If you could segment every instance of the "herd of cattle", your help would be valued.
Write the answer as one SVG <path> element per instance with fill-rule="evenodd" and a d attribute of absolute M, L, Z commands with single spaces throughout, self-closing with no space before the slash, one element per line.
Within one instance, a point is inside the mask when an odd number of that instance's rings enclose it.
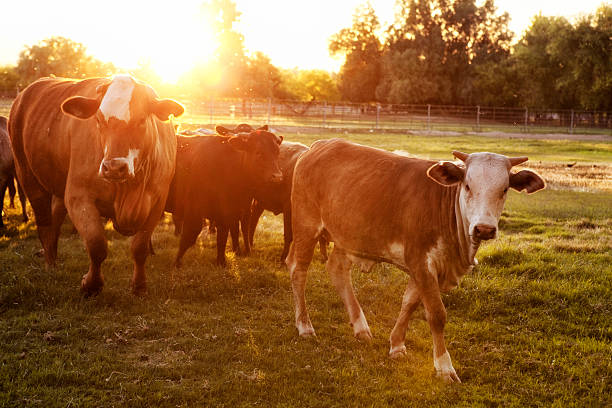
<path fill-rule="evenodd" d="M 218 265 L 225 265 L 226 241 L 231 234 L 234 251 L 249 255 L 257 222 L 264 209 L 284 215 L 284 246 L 281 256 L 290 271 L 295 308 L 295 323 L 301 337 L 315 334 L 305 303 L 306 275 L 317 241 L 320 245 L 331 279 L 346 307 L 356 337 L 367 341 L 373 336 L 353 290 L 350 274 L 352 264 L 368 271 L 377 262 L 390 262 L 411 276 L 403 298 L 401 311 L 390 337 L 390 356 L 395 358 L 407 353 L 404 343 L 409 317 L 422 302 L 432 332 L 434 365 L 438 375 L 447 381 L 459 381 L 442 337 L 447 314 L 439 294 L 455 287 L 459 279 L 477 263 L 475 255 L 481 242 L 495 237 L 509 187 L 530 193 L 543 189 L 546 183 L 531 170 L 512 171 L 512 167 L 527 161 L 527 157 L 508 157 L 497 154 L 452 152 L 459 162 L 434 161 L 411 158 L 339 139 L 319 140 L 311 146 L 285 141 L 265 126 L 256 130 L 245 124 L 231 130 L 218 126 L 216 136 L 178 136 L 170 118 L 182 115 L 185 109 L 172 99 L 159 99 L 152 88 L 127 75 L 79 80 L 41 78 L 20 93 L 13 104 L 8 122 L 0 117 L 0 186 L 4 203 L 4 193 L 16 177 L 25 220 L 25 196 L 31 203 L 46 263 L 55 265 L 60 228 L 67 214 L 84 242 L 90 259 L 89 271 L 82 278 L 81 287 L 86 296 L 98 293 L 103 287 L 102 263 L 108 254 L 102 219 L 111 219 L 117 232 L 132 236 L 131 250 L 134 263 L 131 284 L 135 295 L 146 291 L 145 260 L 152 251 L 151 236 L 164 211 L 171 212 L 180 241 L 175 263 L 179 268 L 185 251 L 193 245 L 208 219 L 210 229 L 216 229 Z M 242 229 L 244 248 L 239 247 L 239 231 Z M 327 243 L 335 243 L 327 260 Z"/>

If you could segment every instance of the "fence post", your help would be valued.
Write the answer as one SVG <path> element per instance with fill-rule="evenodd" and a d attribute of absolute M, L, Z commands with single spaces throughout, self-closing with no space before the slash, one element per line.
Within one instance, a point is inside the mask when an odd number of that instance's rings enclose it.
<path fill-rule="evenodd" d="M 527 132 L 528 118 L 528 109 L 526 106 L 525 110 L 524 121 L 524 131 Z"/>
<path fill-rule="evenodd" d="M 574 111 L 572 108 L 571 112 L 570 127 L 570 134 L 573 134 L 574 122 Z"/>
<path fill-rule="evenodd" d="M 431 106 L 429 103 L 427 106 L 427 130 L 430 131 L 431 131 Z"/>
<path fill-rule="evenodd" d="M 323 110 L 323 127 L 326 127 L 326 117 L 327 105 L 327 101 L 324 101 Z"/>
<path fill-rule="evenodd" d="M 270 126 L 270 122 L 271 108 L 271 97 L 268 98 L 267 115 L 267 125 Z"/>
<path fill-rule="evenodd" d="M 477 130 L 479 133 L 481 129 L 480 128 L 480 107 L 478 104 L 477 109 Z"/>

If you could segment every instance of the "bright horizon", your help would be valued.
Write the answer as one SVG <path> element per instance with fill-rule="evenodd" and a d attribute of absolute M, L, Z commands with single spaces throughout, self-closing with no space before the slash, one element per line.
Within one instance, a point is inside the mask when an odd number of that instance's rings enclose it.
<path fill-rule="evenodd" d="M 56 0 L 52 2 L 25 1 L 3 4 L 4 19 L 0 27 L 0 65 L 16 64 L 20 52 L 25 48 L 53 36 L 64 36 L 85 46 L 89 55 L 127 70 L 137 68 L 139 61 L 148 62 L 165 81 L 172 82 L 199 62 L 204 62 L 211 57 L 215 49 L 211 32 L 207 28 L 201 9 L 202 0 L 176 0 L 170 5 L 150 2 L 107 0 L 104 7 L 95 8 L 95 13 L 80 0 Z M 341 29 L 351 25 L 353 12 L 365 0 L 339 0 L 335 1 L 313 0 L 309 2 L 286 0 L 234 0 L 241 14 L 239 24 L 234 28 L 244 35 L 246 53 L 262 52 L 271 58 L 273 64 L 282 68 L 319 69 L 338 71 L 343 60 L 330 58 L 327 46 L 329 37 Z M 566 1 L 544 0 L 525 1 L 495 0 L 499 13 L 506 11 L 511 15 L 510 28 L 519 38 L 535 15 L 564 16 L 571 20 L 577 16 L 594 13 L 599 6 L 611 2 L 599 0 Z M 383 28 L 393 23 L 395 0 L 371 0 Z"/>

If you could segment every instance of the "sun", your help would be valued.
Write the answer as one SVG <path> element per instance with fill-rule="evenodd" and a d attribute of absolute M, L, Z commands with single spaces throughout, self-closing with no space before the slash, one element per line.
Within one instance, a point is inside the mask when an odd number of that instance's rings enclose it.
<path fill-rule="evenodd" d="M 217 47 L 213 34 L 205 24 L 186 21 L 184 18 L 173 23 L 165 30 L 152 33 L 151 37 L 147 40 L 149 49 L 146 53 L 146 57 L 155 73 L 166 83 L 175 84 L 181 77 L 195 66 L 210 61 L 213 57 Z"/>

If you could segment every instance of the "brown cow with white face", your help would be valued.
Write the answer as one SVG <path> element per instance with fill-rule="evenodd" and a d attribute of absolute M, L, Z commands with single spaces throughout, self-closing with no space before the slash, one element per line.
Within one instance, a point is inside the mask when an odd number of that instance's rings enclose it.
<path fill-rule="evenodd" d="M 44 78 L 35 82 L 19 94 L 12 107 L 9 120 L 9 127 L 18 178 L 31 202 L 47 264 L 55 265 L 59 230 L 67 211 L 86 246 L 91 261 L 88 273 L 83 277 L 81 288 L 88 295 L 98 293 L 103 287 L 103 277 L 99 267 L 107 255 L 107 245 L 100 216 L 111 218 L 116 230 L 125 235 L 135 235 L 131 245 L 134 264 L 132 287 L 134 293 L 142 293 L 146 287 L 144 264 L 149 251 L 150 237 L 161 216 L 174 170 L 176 150 L 176 139 L 174 128 L 169 121 L 171 115 L 178 116 L 185 110 L 179 103 L 166 99 L 159 99 L 151 87 L 126 75 L 118 75 L 113 78 L 93 78 L 80 81 L 56 78 Z"/>
<path fill-rule="evenodd" d="M 351 264 L 356 264 L 367 270 L 376 262 L 388 262 L 407 272 L 411 277 L 403 298 L 401 312 L 390 337 L 390 356 L 396 357 L 406 354 L 404 341 L 410 315 L 419 304 L 423 303 L 433 338 L 434 366 L 438 375 L 448 381 L 459 381 L 442 337 L 447 314 L 439 294 L 455 287 L 462 276 L 471 270 L 476 261 L 474 257 L 481 242 L 495 237 L 499 220 L 509 187 L 531 193 L 544 188 L 544 181 L 535 173 L 526 169 L 514 174 L 512 167 L 525 161 L 526 157 L 512 158 L 492 153 L 452 153 L 464 163 L 460 166 L 450 162 L 438 162 L 405 157 L 338 139 L 317 142 L 298 160 L 293 179 L 292 201 L 294 241 L 287 260 L 294 294 L 296 325 L 301 336 L 311 336 L 315 333 L 306 309 L 305 292 L 306 274 L 318 236 L 325 236 L 335 243 L 327 264 L 330 276 L 346 307 L 356 337 L 368 341 L 372 336 L 363 312 L 354 294 L 350 277 Z"/>

